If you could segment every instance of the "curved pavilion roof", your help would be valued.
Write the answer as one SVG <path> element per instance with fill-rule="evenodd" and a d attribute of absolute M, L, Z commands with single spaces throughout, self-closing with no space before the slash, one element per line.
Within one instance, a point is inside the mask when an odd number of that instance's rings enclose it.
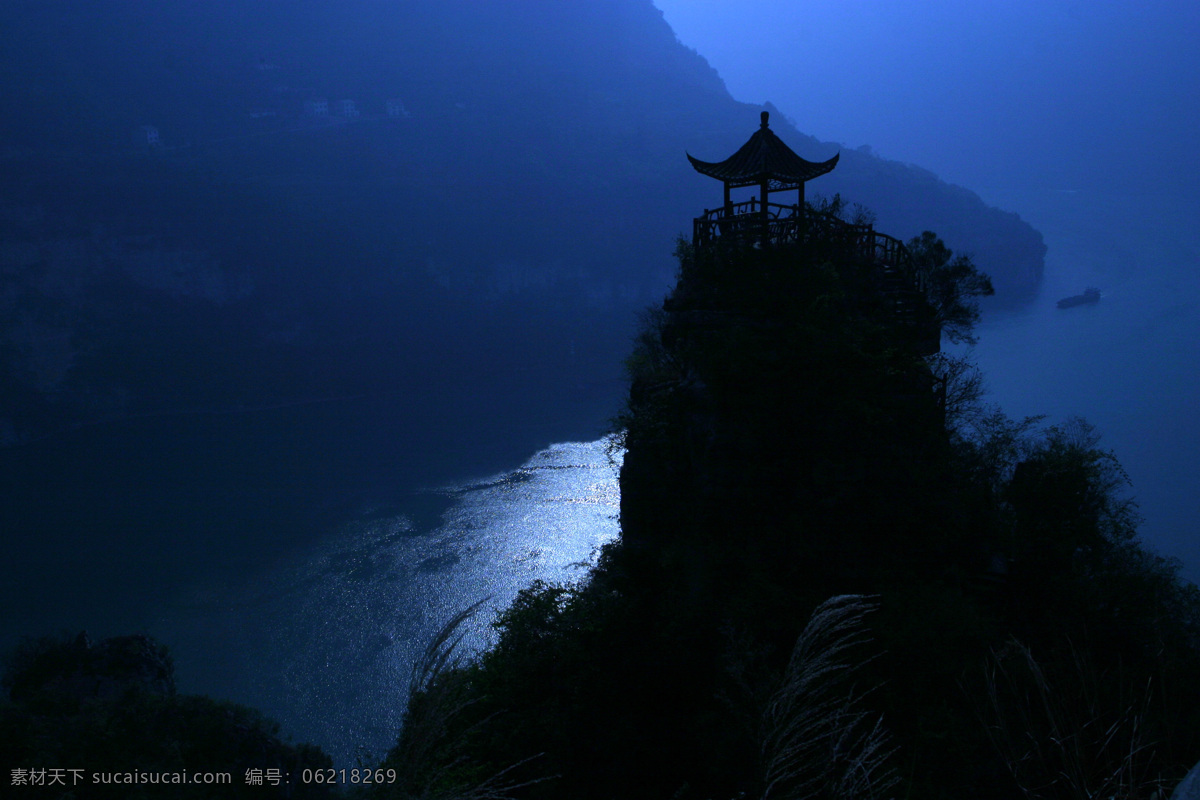
<path fill-rule="evenodd" d="M 771 190 L 795 188 L 807 181 L 830 172 L 837 164 L 840 154 L 824 162 L 810 162 L 797 155 L 768 128 L 768 112 L 762 111 L 760 127 L 740 149 L 722 162 L 703 162 L 687 154 L 692 166 L 700 173 L 724 182 L 731 187 L 758 185 L 766 181 L 772 183 Z"/>

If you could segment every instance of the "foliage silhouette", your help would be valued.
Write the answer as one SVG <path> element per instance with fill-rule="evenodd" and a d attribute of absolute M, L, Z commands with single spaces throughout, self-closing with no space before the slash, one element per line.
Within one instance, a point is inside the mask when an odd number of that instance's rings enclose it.
<path fill-rule="evenodd" d="M 326 798 L 332 796 L 330 785 L 299 780 L 303 771 L 331 769 L 331 759 L 313 745 L 293 745 L 280 740 L 278 725 L 253 709 L 203 696 L 176 694 L 172 664 L 167 648 L 146 636 L 117 637 L 92 643 L 84 633 L 74 637 L 49 637 L 24 641 L 7 659 L 3 682 L 9 698 L 0 704 L 0 746 L 14 769 L 80 768 L 79 783 L 67 772 L 62 797 L 101 798 L 177 797 L 182 798 Z M 144 782 L 107 783 L 93 779 L 97 773 L 166 774 L 169 787 Z M 213 784 L 191 781 L 193 774 L 204 772 L 228 773 L 228 782 Z M 266 777 L 260 785 L 249 785 L 246 778 L 249 770 L 277 770 L 278 782 Z M 176 777 L 187 772 L 190 781 L 180 783 Z M 290 772 L 291 786 L 281 777 Z"/>
<path fill-rule="evenodd" d="M 534 584 L 499 617 L 499 643 L 473 663 L 448 670 L 414 698 L 414 710 L 451 687 L 456 693 L 441 765 L 470 766 L 472 779 L 502 773 L 521 798 L 861 797 L 1010 798 L 1029 784 L 993 720 L 981 723 L 977 708 L 1004 711 L 1011 740 L 1057 731 L 1039 745 L 1044 764 L 1108 765 L 1110 781 L 1060 781 L 1066 796 L 1183 776 L 1199 744 L 1200 600 L 1173 563 L 1145 551 L 1136 538 L 1137 513 L 1119 463 L 1082 419 L 1044 428 L 1040 417 L 1013 420 L 983 402 L 982 377 L 967 358 L 924 355 L 882 297 L 870 266 L 849 260 L 835 243 L 785 247 L 705 246 L 678 242 L 679 280 L 661 307 L 645 312 L 626 364 L 631 385 L 613 446 L 623 446 L 621 540 L 606 547 L 587 580 L 573 586 Z M 931 274 L 930 311 L 951 340 L 971 342 L 988 279 L 929 232 L 909 245 Z M 1088 713 L 1016 720 L 1021 707 L 998 699 L 1022 683 L 999 674 L 993 654 L 1014 638 L 1040 653 L 1036 666 L 1063 698 L 1087 698 Z M 864 645 L 863 613 L 874 606 L 870 651 Z M 829 213 L 848 215 L 837 196 L 817 204 Z M 1048 756 L 1055 742 L 1079 751 Z"/>
<path fill-rule="evenodd" d="M 866 663 L 858 656 L 852 659 L 848 655 L 868 640 L 863 625 L 864 616 L 874 607 L 869 598 L 839 595 L 816 607 L 807 626 L 798 638 L 779 688 L 772 694 L 764 710 L 762 742 L 764 770 L 762 797 L 801 800 L 820 797 L 863 798 L 881 797 L 899 781 L 886 764 L 891 752 L 881 718 L 873 721 L 860 709 L 854 691 L 844 685 L 852 673 Z"/>
<path fill-rule="evenodd" d="M 934 232 L 926 231 L 906 244 L 915 263 L 929 275 L 928 296 L 944 335 L 953 343 L 975 344 L 977 340 L 972 330 L 981 317 L 977 297 L 994 295 L 991 279 L 977 270 L 969 257 L 963 255 L 953 258 L 953 253 Z"/>
<path fill-rule="evenodd" d="M 458 725 L 458 720 L 467 714 L 474 702 L 466 680 L 460 648 L 464 634 L 463 625 L 475 617 L 488 597 L 454 615 L 431 640 L 420 658 L 414 663 L 410 678 L 406 715 L 400 739 L 381 766 L 386 770 L 394 770 L 399 779 L 396 783 L 382 784 L 377 796 L 410 800 L 506 800 L 515 791 L 544 779 L 509 780 L 510 774 L 539 756 L 531 756 L 489 774 L 483 774 L 468 761 L 462 746 L 475 730 L 491 723 L 499 711 L 474 721 L 464 728 Z"/>

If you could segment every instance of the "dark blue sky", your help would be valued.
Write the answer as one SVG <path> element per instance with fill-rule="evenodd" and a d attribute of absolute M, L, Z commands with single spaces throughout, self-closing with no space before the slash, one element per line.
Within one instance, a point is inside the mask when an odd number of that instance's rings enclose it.
<path fill-rule="evenodd" d="M 1194 197 L 1200 193 L 1200 4 L 1183 0 L 1147 3 L 1130 0 L 1009 0 L 1002 2 L 863 0 L 654 0 L 683 43 L 699 51 L 719 71 L 735 98 L 749 102 L 772 101 L 806 133 L 854 147 L 867 144 L 882 156 L 927 167 L 945 179 L 970 187 L 992 202 L 1011 205 L 1025 193 L 1047 189 L 1112 190 Z"/>

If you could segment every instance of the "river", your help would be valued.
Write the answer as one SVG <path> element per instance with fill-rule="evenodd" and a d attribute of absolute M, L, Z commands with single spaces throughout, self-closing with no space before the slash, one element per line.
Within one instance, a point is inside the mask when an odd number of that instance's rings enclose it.
<path fill-rule="evenodd" d="M 1112 450 L 1127 471 L 1144 520 L 1140 528 L 1144 542 L 1160 553 L 1181 559 L 1187 579 L 1200 583 L 1200 224 L 1200 200 L 1129 194 L 1098 195 L 1069 190 L 1047 190 L 1023 194 L 1022 215 L 1044 234 L 1048 246 L 1046 278 L 1038 298 L 1023 310 L 985 314 L 973 357 L 985 374 L 990 401 L 998 404 L 1012 417 L 1047 414 L 1046 424 L 1060 423 L 1077 414 L 1095 425 L 1102 438 L 1099 447 Z M 1100 303 L 1061 310 L 1055 302 L 1093 285 L 1103 292 Z"/>
<path fill-rule="evenodd" d="M 10 494 L 2 515 L 8 559 L 0 571 L 0 619 L 5 647 L 19 636 L 88 630 L 93 638 L 139 631 L 150 633 L 172 647 L 181 692 L 207 694 L 255 706 L 281 722 L 285 734 L 321 745 L 343 766 L 382 756 L 397 734 L 412 657 L 452 614 L 486 597 L 467 644 L 486 644 L 492 615 L 529 582 L 577 580 L 598 546 L 617 535 L 617 469 L 602 441 L 554 444 L 529 456 L 529 443 L 593 429 L 616 407 L 617 392 L 609 388 L 572 419 L 541 428 L 513 429 L 513 410 L 432 432 L 396 417 L 394 397 L 354 397 L 276 408 L 117 421 L 0 453 L 0 475 Z M 1192 224 L 1200 205 L 1060 192 L 1032 195 L 1023 215 L 1047 235 L 1047 277 L 1040 296 L 1023 310 L 986 313 L 972 357 L 984 368 L 991 399 L 1015 417 L 1046 413 L 1049 424 L 1079 414 L 1094 422 L 1129 473 L 1145 518 L 1143 540 L 1160 552 L 1182 558 L 1188 578 L 1200 580 L 1200 347 L 1200 232 Z M 1089 286 L 1102 289 L 1101 303 L 1063 311 L 1054 302 Z"/>
<path fill-rule="evenodd" d="M 254 706 L 280 722 L 285 735 L 319 744 L 343 766 L 382 756 L 398 733 L 411 662 L 442 625 L 463 608 L 485 601 L 468 631 L 466 651 L 486 645 L 495 613 L 533 581 L 577 581 L 598 548 L 617 534 L 619 452 L 611 452 L 606 440 L 553 444 L 528 456 L 530 443 L 572 431 L 601 431 L 617 400 L 614 385 L 577 397 L 557 418 L 543 409 L 523 421 L 501 415 L 424 425 L 397 412 L 413 406 L 390 396 L 336 398 L 255 409 L 169 414 L 100 424 L 0 451 L 0 479 L 5 489 L 0 518 L 7 558 L 0 565 L 0 646 L 9 647 L 20 637 L 86 631 L 94 638 L 138 632 L 151 634 L 171 648 L 180 692 L 205 694 Z"/>
<path fill-rule="evenodd" d="M 291 731 L 320 744 L 342 764 L 382 756 L 400 728 L 411 664 L 444 623 L 468 606 L 483 600 L 478 616 L 466 627 L 465 654 L 491 642 L 489 621 L 532 581 L 567 582 L 581 579 L 599 547 L 617 535 L 619 453 L 610 454 L 603 440 L 589 443 L 561 443 L 542 450 L 519 467 L 474 481 L 417 491 L 390 508 L 365 509 L 322 539 L 248 580 L 193 582 L 162 610 L 152 630 L 174 644 L 180 684 L 191 690 L 252 703 Z"/>

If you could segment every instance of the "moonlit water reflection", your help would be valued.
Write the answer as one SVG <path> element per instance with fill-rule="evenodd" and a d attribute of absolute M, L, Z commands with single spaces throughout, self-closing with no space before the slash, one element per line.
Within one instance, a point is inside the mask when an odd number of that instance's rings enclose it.
<path fill-rule="evenodd" d="M 194 629 L 176 651 L 216 643 L 234 652 L 233 664 L 214 663 L 212 654 L 180 652 L 181 673 L 189 662 L 214 666 L 203 675 L 181 675 L 180 685 L 255 705 L 298 740 L 310 740 L 328 750 L 340 766 L 353 766 L 356 757 L 377 758 L 391 745 L 400 726 L 411 664 L 439 628 L 456 613 L 481 599 L 491 598 L 468 632 L 465 647 L 476 650 L 491 641 L 490 621 L 525 587 L 537 579 L 553 582 L 578 581 L 598 548 L 618 535 L 620 452 L 610 459 L 605 441 L 557 444 L 537 454 L 519 468 L 484 480 L 414 494 L 408 507 L 371 510 L 254 586 L 237 591 L 210 587 L 191 599 Z"/>

